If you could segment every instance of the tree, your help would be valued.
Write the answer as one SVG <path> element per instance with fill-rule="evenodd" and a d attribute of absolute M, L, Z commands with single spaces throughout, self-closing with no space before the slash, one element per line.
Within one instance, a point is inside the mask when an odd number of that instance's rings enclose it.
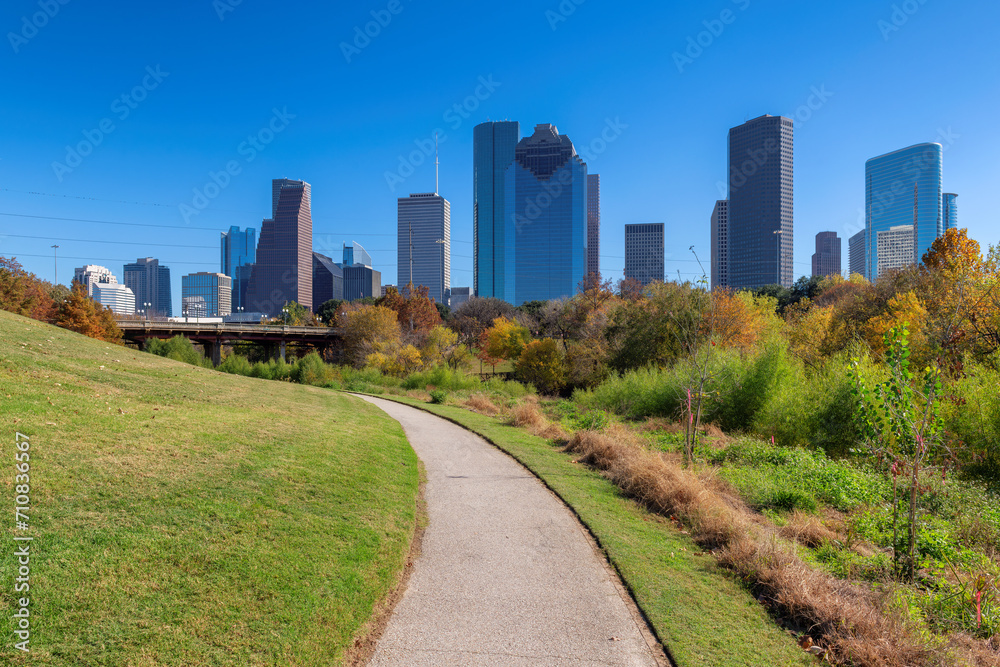
<path fill-rule="evenodd" d="M 484 349 L 489 356 L 500 359 L 515 360 L 519 358 L 523 350 L 530 340 L 530 335 L 527 329 L 513 320 L 501 316 L 495 319 L 492 327 L 485 332 L 485 342 Z"/>
<path fill-rule="evenodd" d="M 540 392 L 547 394 L 556 394 L 565 384 L 566 373 L 563 356 L 556 342 L 551 337 L 540 340 L 532 341 L 524 347 L 516 364 L 516 374 L 519 380 L 525 383 L 534 385 Z"/>
<path fill-rule="evenodd" d="M 283 312 L 288 311 L 285 314 L 285 321 L 291 326 L 314 326 L 316 323 L 313 314 L 304 306 L 293 300 L 284 303 Z"/>
<path fill-rule="evenodd" d="M 423 336 L 436 326 L 441 324 L 442 320 L 434 300 L 429 297 L 429 289 L 425 286 L 415 287 L 411 284 L 406 287 L 405 297 L 395 288 L 388 288 L 385 297 L 381 298 L 379 304 L 396 312 L 401 327 L 407 332 Z"/>
<path fill-rule="evenodd" d="M 346 302 L 338 299 L 330 299 L 319 306 L 315 314 L 321 321 L 329 326 L 335 324 L 338 312 Z"/>
<path fill-rule="evenodd" d="M 16 258 L 0 257 L 0 309 L 36 319 L 50 321 L 55 314 L 56 304 L 50 293 L 50 285 L 41 281 L 33 274 L 26 272 Z"/>
<path fill-rule="evenodd" d="M 440 324 L 430 331 L 421 350 L 422 356 L 426 364 L 432 364 L 443 362 L 452 368 L 457 368 L 468 356 L 468 347 L 458 342 L 458 333 Z"/>
<path fill-rule="evenodd" d="M 600 273 L 589 273 L 579 284 L 579 293 L 578 297 L 586 306 L 588 311 L 598 310 L 605 302 L 614 297 L 613 285 L 611 279 L 603 280 Z"/>
<path fill-rule="evenodd" d="M 628 301 L 637 301 L 643 298 L 645 288 L 642 283 L 632 278 L 626 278 L 618 281 L 618 294 L 621 299 Z"/>
<path fill-rule="evenodd" d="M 86 288 L 80 283 L 74 282 L 73 288 L 66 300 L 61 304 L 56 315 L 55 322 L 57 326 L 100 340 L 121 344 L 123 335 L 111 311 L 100 304 L 96 303 L 87 294 Z"/>
<path fill-rule="evenodd" d="M 950 453 L 944 443 L 940 398 L 942 391 L 939 369 L 927 365 L 919 382 L 910 370 L 909 334 L 905 323 L 886 334 L 887 361 L 890 371 L 888 379 L 873 386 L 862 370 L 858 359 L 853 360 L 852 371 L 857 402 L 857 419 L 871 453 L 882 465 L 893 481 L 893 512 L 894 558 L 898 573 L 905 572 L 910 582 L 914 582 L 916 565 L 916 545 L 918 530 L 917 503 L 921 475 L 932 468 L 927 463 Z M 899 476 L 909 477 L 909 500 L 907 528 L 907 552 L 905 560 L 900 552 L 897 530 L 898 526 L 899 506 L 897 500 L 897 485 Z"/>
<path fill-rule="evenodd" d="M 344 330 L 343 339 L 347 358 L 357 367 L 363 367 L 370 355 L 377 353 L 386 353 L 393 352 L 400 346 L 401 334 L 396 312 L 383 306 L 352 305 L 342 308 L 337 322 Z"/>
<path fill-rule="evenodd" d="M 512 305 L 500 299 L 489 297 L 484 298 L 476 297 L 467 301 L 454 311 L 450 325 L 459 333 L 461 342 L 471 347 L 477 345 L 483 332 L 489 328 L 497 317 L 504 317 L 514 320 L 516 311 Z"/>

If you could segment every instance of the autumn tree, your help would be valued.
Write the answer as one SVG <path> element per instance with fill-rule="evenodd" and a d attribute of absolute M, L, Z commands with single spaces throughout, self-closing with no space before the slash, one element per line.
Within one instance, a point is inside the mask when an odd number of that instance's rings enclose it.
<path fill-rule="evenodd" d="M 449 325 L 459 333 L 460 341 L 470 347 L 477 346 L 484 331 L 490 328 L 497 317 L 505 317 L 509 319 L 515 319 L 516 313 L 514 306 L 500 299 L 489 297 L 474 297 L 455 309 Z"/>
<path fill-rule="evenodd" d="M 86 289 L 81 283 L 74 283 L 72 290 L 69 295 L 60 306 L 55 318 L 56 325 L 98 340 L 120 344 L 122 340 L 123 335 L 112 312 L 89 297 Z"/>
<path fill-rule="evenodd" d="M 529 342 L 523 349 L 516 363 L 516 376 L 522 382 L 536 386 L 537 390 L 545 394 L 557 394 L 565 384 L 566 377 L 565 364 L 562 352 L 556 342 L 550 338 Z"/>
<path fill-rule="evenodd" d="M 50 293 L 52 286 L 40 280 L 33 274 L 26 272 L 16 258 L 0 257 L 0 309 L 44 321 L 51 321 L 55 314 L 57 305 Z"/>
<path fill-rule="evenodd" d="M 429 289 L 425 286 L 414 287 L 411 283 L 405 289 L 406 297 L 395 288 L 388 288 L 385 296 L 380 301 L 379 305 L 390 309 L 397 313 L 399 324 L 405 332 L 423 337 L 432 329 L 442 323 L 442 319 L 434 300 L 429 297 Z"/>
<path fill-rule="evenodd" d="M 346 356 L 355 367 L 363 367 L 371 354 L 380 353 L 388 354 L 401 346 L 401 334 L 396 312 L 383 306 L 353 305 L 342 308 L 338 317 L 338 323 L 343 329 L 343 338 Z"/>
<path fill-rule="evenodd" d="M 489 356 L 500 359 L 517 360 L 530 340 L 530 335 L 527 329 L 514 320 L 502 316 L 495 319 L 492 326 L 485 333 L 485 344 L 483 348 Z"/>
<path fill-rule="evenodd" d="M 458 333 L 447 327 L 440 325 L 431 330 L 427 336 L 423 346 L 420 351 L 426 364 L 444 363 L 451 368 L 456 368 L 469 356 L 468 347 L 460 343 Z"/>

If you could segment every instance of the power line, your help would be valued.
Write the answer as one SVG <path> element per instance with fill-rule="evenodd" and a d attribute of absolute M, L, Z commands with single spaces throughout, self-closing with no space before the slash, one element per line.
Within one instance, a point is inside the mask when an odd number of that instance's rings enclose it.
<path fill-rule="evenodd" d="M 0 234 L 0 237 L 22 238 L 29 239 L 87 243 L 122 245 L 131 245 L 161 247 L 167 247 L 197 249 L 207 249 L 218 250 L 218 246 L 199 246 L 183 244 L 166 244 L 142 242 L 107 241 L 103 240 L 85 239 L 75 239 L 55 237 L 35 236 L 12 234 Z"/>

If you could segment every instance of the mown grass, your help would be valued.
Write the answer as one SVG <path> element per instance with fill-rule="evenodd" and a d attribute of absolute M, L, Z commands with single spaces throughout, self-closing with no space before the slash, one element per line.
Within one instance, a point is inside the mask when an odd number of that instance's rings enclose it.
<path fill-rule="evenodd" d="M 31 445 L 31 580 L 31 654 L 13 650 L 13 624 L 8 612 L 0 619 L 0 663 L 14 665 L 337 665 L 400 575 L 414 530 L 419 465 L 399 425 L 375 408 L 329 390 L 232 376 L 103 343 L 0 311 L 0 487 L 4 504 L 14 506 L 14 431 L 29 434 Z M 14 608 L 12 538 L 14 517 L 8 515 L 0 551 L 0 599 L 5 610 Z"/>
<path fill-rule="evenodd" d="M 453 406 L 429 404 L 405 397 L 389 397 L 452 420 L 480 434 L 524 464 L 566 502 L 592 532 L 640 606 L 657 635 L 678 665 L 686 666 L 805 665 L 815 663 L 772 620 L 749 592 L 729 575 L 684 532 L 669 521 L 647 511 L 623 496 L 618 487 L 551 443 L 524 430 L 502 424 L 498 420 Z"/>

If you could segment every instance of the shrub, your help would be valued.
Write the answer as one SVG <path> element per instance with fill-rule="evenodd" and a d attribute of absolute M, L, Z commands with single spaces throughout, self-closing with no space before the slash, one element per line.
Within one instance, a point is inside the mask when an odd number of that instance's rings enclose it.
<path fill-rule="evenodd" d="M 603 409 L 630 418 L 640 418 L 652 416 L 672 417 L 678 415 L 681 405 L 682 387 L 685 379 L 682 369 L 657 369 L 649 367 L 612 377 L 594 389 L 586 391 L 579 390 L 574 393 L 573 399 L 585 407 Z"/>
<path fill-rule="evenodd" d="M 562 353 L 554 340 L 550 338 L 534 341 L 525 346 L 516 365 L 516 373 L 519 380 L 532 384 L 541 392 L 549 394 L 558 393 L 566 383 L 566 366 Z"/>
<path fill-rule="evenodd" d="M 433 404 L 442 404 L 446 403 L 448 395 L 446 391 L 439 389 L 430 391 L 430 402 Z"/>
<path fill-rule="evenodd" d="M 176 336 L 168 340 L 152 339 L 147 340 L 145 348 L 147 352 L 178 361 L 201 367 L 211 367 L 211 361 L 204 358 L 189 339 L 182 336 Z"/>
<path fill-rule="evenodd" d="M 407 390 L 422 389 L 428 386 L 432 386 L 451 391 L 463 391 L 479 388 L 481 383 L 477 377 L 469 376 L 459 370 L 453 370 L 445 366 L 438 366 L 421 372 L 413 373 L 403 380 L 400 386 Z"/>
<path fill-rule="evenodd" d="M 242 376 L 250 376 L 252 373 L 252 367 L 247 358 L 237 354 L 231 354 L 225 358 L 221 364 L 217 368 L 219 371 Z"/>
<path fill-rule="evenodd" d="M 305 384 L 317 386 L 322 386 L 328 383 L 333 377 L 333 369 L 321 359 L 318 353 L 312 352 L 298 361 L 294 370 L 294 379 L 301 384 Z"/>

